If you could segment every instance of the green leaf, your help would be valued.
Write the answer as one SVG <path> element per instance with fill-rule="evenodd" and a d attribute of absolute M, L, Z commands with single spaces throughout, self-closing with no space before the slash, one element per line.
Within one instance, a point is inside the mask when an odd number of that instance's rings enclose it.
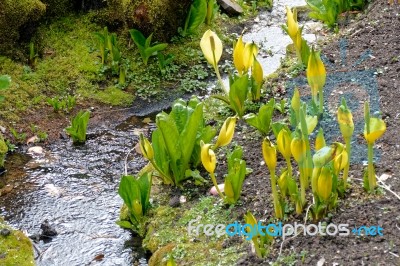
<path fill-rule="evenodd" d="M 6 89 L 10 86 L 11 82 L 11 77 L 7 75 L 3 75 L 1 76 L 0 77 L 0 90 L 2 90 Z"/>
<path fill-rule="evenodd" d="M 134 202 L 137 201 L 141 202 L 141 194 L 140 187 L 137 181 L 133 176 L 128 175 L 122 177 L 118 191 L 119 196 L 120 195 L 124 202 L 127 206 L 130 212 L 130 213 L 134 215 Z M 138 220 L 137 216 L 136 218 L 137 222 Z"/>
<path fill-rule="evenodd" d="M 207 1 L 205 0 L 194 0 L 194 1 L 191 6 L 190 9 L 188 16 L 185 22 L 185 25 L 183 30 L 183 34 L 185 37 L 185 35 L 194 33 L 197 28 L 203 23 L 207 15 Z"/>
<path fill-rule="evenodd" d="M 239 116 L 240 117 L 242 117 L 245 111 L 245 106 L 244 104 L 247 96 L 248 90 L 248 85 L 249 77 L 246 75 L 244 75 L 240 77 L 235 79 L 233 83 L 230 84 L 229 98 L 231 106 L 236 112 Z"/>
<path fill-rule="evenodd" d="M 170 160 L 171 160 L 168 154 L 164 140 L 160 130 L 158 129 L 157 129 L 153 131 L 152 136 L 152 144 L 154 152 L 154 161 L 158 168 L 156 169 L 163 178 L 165 183 L 171 184 L 174 183 L 171 174 L 170 164 Z"/>
<path fill-rule="evenodd" d="M 139 46 L 145 48 L 146 40 L 146 39 L 143 34 L 139 31 L 135 29 L 130 29 L 129 32 L 131 36 L 131 37 L 135 44 L 139 47 Z"/>
<path fill-rule="evenodd" d="M 148 58 L 149 57 L 160 51 L 164 50 L 168 45 L 167 43 L 160 43 L 162 44 L 158 44 L 151 47 L 146 48 L 145 50 L 145 54 Z"/>
<path fill-rule="evenodd" d="M 128 221 L 117 221 L 116 224 L 123 228 L 128 229 L 134 230 L 136 228 Z"/>
<path fill-rule="evenodd" d="M 172 171 L 175 181 L 181 173 L 181 164 L 180 160 L 182 156 L 182 152 L 179 145 L 178 141 L 180 137 L 177 126 L 172 118 L 164 113 L 162 113 L 157 115 L 156 119 L 156 123 L 162 134 L 166 148 L 168 154 L 170 159 L 170 167 Z"/>
<path fill-rule="evenodd" d="M 180 146 L 182 150 L 182 164 L 185 169 L 189 167 L 190 160 L 194 147 L 200 122 L 202 122 L 203 114 L 203 104 L 201 103 L 197 105 L 194 111 L 189 118 L 187 123 L 178 140 Z"/>
<path fill-rule="evenodd" d="M 152 182 L 152 177 L 151 173 L 147 172 L 144 172 L 137 180 L 140 188 L 141 196 L 141 201 L 143 214 L 146 214 L 150 206 L 150 200 L 149 202 Z"/>
<path fill-rule="evenodd" d="M 83 112 L 82 110 L 72 119 L 70 127 L 66 128 L 66 132 L 70 135 L 73 140 L 74 143 L 84 143 L 86 140 L 86 131 L 90 116 L 90 112 L 88 111 Z M 65 101 L 64 104 L 65 106 Z"/>

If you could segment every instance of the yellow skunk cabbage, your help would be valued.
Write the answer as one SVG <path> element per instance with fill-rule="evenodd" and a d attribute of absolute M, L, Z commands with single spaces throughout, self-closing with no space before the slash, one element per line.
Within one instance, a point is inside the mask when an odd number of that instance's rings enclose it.
<path fill-rule="evenodd" d="M 236 125 L 237 117 L 228 117 L 223 124 L 221 129 L 216 143 L 214 147 L 215 150 L 216 148 L 228 145 L 232 140 L 234 134 L 234 130 Z"/>

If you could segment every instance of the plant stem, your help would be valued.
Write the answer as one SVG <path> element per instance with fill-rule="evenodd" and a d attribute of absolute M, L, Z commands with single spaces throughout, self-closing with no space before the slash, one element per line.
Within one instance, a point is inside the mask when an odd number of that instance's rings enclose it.
<path fill-rule="evenodd" d="M 369 188 L 371 192 L 376 186 L 376 180 L 374 168 L 373 159 L 373 143 L 368 143 L 368 172 Z"/>
<path fill-rule="evenodd" d="M 321 88 L 319 92 L 319 115 L 322 116 L 323 114 L 323 107 L 324 103 L 323 92 L 323 88 Z"/>
<path fill-rule="evenodd" d="M 164 172 L 160 170 L 160 169 L 156 164 L 154 160 L 150 160 L 150 161 L 154 168 L 163 178 L 164 183 L 169 184 L 174 184 L 174 182 L 170 177 L 163 173 Z"/>
<path fill-rule="evenodd" d="M 217 76 L 219 82 L 222 88 L 227 95 L 229 95 L 229 91 L 226 88 L 224 84 L 220 75 L 219 69 L 217 65 L 214 69 Z"/>
<path fill-rule="evenodd" d="M 292 176 L 292 167 L 290 159 L 290 157 L 286 158 L 285 157 L 287 165 L 288 169 L 288 177 L 291 178 Z"/>
<path fill-rule="evenodd" d="M 278 196 L 278 194 L 276 186 L 276 181 L 275 170 L 274 170 L 270 172 L 271 185 L 272 189 L 273 199 L 274 204 L 275 216 L 279 219 L 283 218 L 282 217 L 282 212 Z"/>
<path fill-rule="evenodd" d="M 344 169 L 343 175 L 343 179 L 344 189 L 345 191 L 347 187 L 347 181 L 349 170 L 350 163 L 351 149 L 351 137 L 345 139 L 346 149 L 346 151 L 348 155 L 348 161 Z"/>
<path fill-rule="evenodd" d="M 217 183 L 216 178 L 214 173 L 210 173 L 211 178 L 214 185 L 218 193 L 222 200 L 226 199 L 225 198 L 221 191 L 220 190 Z"/>
<path fill-rule="evenodd" d="M 300 174 L 300 187 L 301 191 L 300 198 L 301 204 L 303 207 L 306 201 L 306 194 L 307 180 L 307 176 L 305 176 L 304 170 L 302 166 L 299 166 Z M 300 164 L 302 164 L 301 162 Z"/>

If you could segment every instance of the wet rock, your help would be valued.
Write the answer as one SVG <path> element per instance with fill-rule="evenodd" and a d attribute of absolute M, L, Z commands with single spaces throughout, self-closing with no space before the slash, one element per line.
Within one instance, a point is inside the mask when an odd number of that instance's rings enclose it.
<path fill-rule="evenodd" d="M 0 231 L 0 235 L 5 237 L 10 235 L 11 233 L 11 231 L 9 229 L 5 228 Z"/>
<path fill-rule="evenodd" d="M 180 196 L 173 196 L 169 201 L 169 206 L 175 208 L 175 207 L 179 207 L 181 203 L 180 202 Z"/>
<path fill-rule="evenodd" d="M 243 9 L 238 4 L 231 0 L 217 0 L 217 2 L 225 13 L 230 16 L 237 16 L 243 13 Z"/>
<path fill-rule="evenodd" d="M 50 237 L 58 235 L 57 231 L 55 229 L 48 221 L 49 220 L 45 220 L 41 225 L 40 228 L 42 229 L 42 233 L 41 236 L 44 237 Z"/>
<path fill-rule="evenodd" d="M 39 146 L 33 146 L 35 147 L 30 147 L 27 152 L 28 154 L 35 155 L 42 155 L 43 153 L 43 148 Z"/>

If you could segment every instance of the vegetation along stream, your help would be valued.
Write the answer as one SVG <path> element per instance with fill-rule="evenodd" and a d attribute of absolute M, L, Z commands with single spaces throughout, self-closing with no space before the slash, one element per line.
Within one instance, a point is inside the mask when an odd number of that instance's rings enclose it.
<path fill-rule="evenodd" d="M 132 246 L 137 253 L 140 248 L 140 240 L 132 241 L 130 233 L 115 224 L 122 201 L 116 192 L 118 188 L 119 180 L 124 171 L 124 160 L 128 152 L 137 142 L 137 131 L 143 126 L 148 126 L 139 119 L 130 118 L 124 123 L 105 128 L 97 128 L 90 133 L 85 146 L 73 146 L 69 140 L 63 140 L 55 143 L 39 154 L 15 154 L 7 160 L 16 162 L 16 157 L 20 157 L 20 165 L 13 165 L 6 175 L 19 175 L 15 178 L 7 178 L 15 181 L 10 192 L 0 198 L 0 206 L 5 218 L 11 225 L 24 231 L 30 236 L 41 233 L 41 226 L 46 220 L 56 229 L 58 236 L 41 237 L 40 241 L 36 241 L 37 262 L 39 265 L 85 265 L 101 258 L 101 265 L 128 265 L 131 261 L 146 256 L 142 253 L 132 256 Z M 290 38 L 280 29 L 284 21 L 284 6 L 303 6 L 306 2 L 295 0 L 275 1 L 273 12 L 262 12 L 256 18 L 254 23 L 244 36 L 245 41 L 255 41 L 261 48 L 262 64 L 266 74 L 272 74 L 280 65 L 280 59 L 284 57 Z M 130 164 L 130 170 L 137 172 L 144 163 L 137 165 L 136 160 Z M 307 34 L 304 36 L 310 40 L 316 37 L 312 34 Z"/>
<path fill-rule="evenodd" d="M 0 123 L 0 137 L 6 136 L 8 147 L 13 147 L 8 138 L 11 134 L 23 144 L 7 155 L 3 172 L 0 176 L 0 240 L 9 235 L 2 220 L 32 239 L 36 265 L 166 265 L 177 265 L 174 260 L 189 265 L 201 255 L 200 262 L 213 263 L 221 257 L 221 265 L 265 265 L 273 262 L 294 266 L 300 260 L 311 265 L 324 265 L 326 258 L 335 265 L 336 261 L 347 261 L 346 245 L 367 244 L 363 252 L 372 250 L 365 237 L 338 244 L 330 238 L 300 238 L 299 242 L 272 239 L 258 235 L 246 242 L 240 236 L 186 236 L 187 223 L 193 222 L 224 222 L 237 219 L 252 224 L 271 221 L 297 222 L 301 220 L 327 223 L 353 221 L 360 224 L 376 223 L 376 210 L 384 210 L 380 226 L 400 229 L 390 220 L 391 211 L 398 212 L 388 194 L 398 196 L 382 182 L 391 177 L 391 169 L 377 165 L 377 173 L 385 172 L 385 179 L 375 180 L 373 161 L 386 153 L 381 150 L 394 145 L 379 145 L 374 156 L 374 143 L 387 129 L 383 121 L 373 117 L 380 106 L 378 92 L 359 93 L 347 102 L 337 109 L 342 89 L 334 87 L 347 78 L 337 78 L 344 70 L 332 75 L 335 56 L 326 51 L 321 58 L 314 45 L 327 45 L 332 28 L 339 30 L 336 21 L 343 13 L 352 15 L 350 8 L 336 14 L 334 26 L 309 19 L 305 0 L 274 0 L 271 11 L 261 8 L 258 13 L 256 3 L 269 1 L 235 1 L 245 6 L 244 18 L 253 7 L 249 20 L 224 21 L 234 33 L 224 38 L 219 31 L 205 30 L 196 36 L 189 36 L 190 29 L 178 29 L 181 35 L 168 44 L 159 42 L 172 39 L 152 20 L 147 20 L 150 13 L 145 4 L 137 6 L 135 1 L 119 1 L 126 10 L 120 14 L 95 1 L 75 1 L 70 6 L 71 16 L 58 21 L 50 13 L 49 41 L 82 17 L 81 23 L 91 22 L 86 30 L 65 30 L 68 41 L 80 43 L 68 51 L 80 50 L 70 62 L 89 61 L 73 69 L 53 67 L 59 71 L 74 70 L 79 78 L 66 84 L 48 81 L 46 71 L 50 71 L 51 60 L 64 56 L 57 49 L 35 48 L 34 42 L 30 42 L 30 58 L 23 62 L 21 81 L 0 75 L 0 87 L 19 82 L 28 88 L 38 79 L 38 90 L 44 94 L 31 102 L 47 99 L 46 108 L 54 107 L 53 118 L 62 120 L 77 111 L 75 106 L 91 110 L 88 133 L 79 144 L 79 129 L 75 136 L 61 127 L 46 145 Z M 182 96 L 188 100 L 194 93 L 208 105 L 192 100 L 186 107 L 183 101 L 176 104 L 170 116 L 163 115 L 162 126 L 173 125 L 174 135 L 191 143 L 168 144 L 155 114 L 170 107 L 173 101 Z M 346 127 L 354 122 L 348 107 L 358 107 L 354 115 L 358 146 L 352 151 L 358 157 L 349 161 L 354 124 L 345 146 L 335 141 L 342 141 L 335 115 L 341 111 L 346 112 Z M 136 19 L 148 22 L 158 42 L 147 40 L 139 30 L 126 28 L 131 21 L 123 17 L 130 12 L 133 5 Z M 389 233 L 380 246 L 379 253 L 392 254 L 387 261 L 399 258 L 393 233 Z M 190 9 L 188 18 L 196 12 L 195 4 L 206 1 L 182 1 L 174 7 Z M 364 190 L 353 180 L 362 180 L 360 163 L 369 164 L 363 187 L 371 193 L 364 196 Z M 368 163 L 362 132 L 365 118 L 368 147 Z M 371 75 L 377 88 L 376 76 L 391 68 L 367 71 Z M 343 60 L 348 41 L 340 41 L 340 56 Z M 208 97 L 230 86 L 230 91 L 223 96 Z M 381 125 L 379 136 L 374 139 L 370 131 Z M 82 123 L 89 113 L 81 111 L 76 117 Z M 231 60 L 234 48 L 241 53 L 236 62 Z M 65 95 L 50 98 L 60 88 L 66 91 Z M 0 63 L 13 65 L 13 61 L 0 56 Z M 56 105 L 62 99 L 72 104 L 60 108 Z M 231 107 L 213 106 L 221 99 Z M 199 47 L 201 34 L 209 48 Z M 179 45 L 187 45 L 182 55 L 176 52 Z M 48 25 L 42 25 L 36 38 L 40 38 Z M 194 58 L 194 66 L 184 61 L 185 56 Z M 285 73 L 284 63 L 291 64 L 291 73 Z M 45 12 L 46 7 L 39 0 L 38 11 Z M 295 91 L 288 81 L 294 81 L 301 91 Z M 19 117 L 8 110 L 6 119 Z M 233 139 L 235 147 L 232 153 L 227 146 Z M 357 72 L 353 83 L 365 78 Z M 306 103 L 299 103 L 306 98 L 311 102 L 312 112 Z M 243 49 L 238 39 L 243 27 Z M 217 66 L 222 54 L 221 68 L 222 80 Z M 8 254 L 0 250 L 0 263 Z M 364 265 L 363 257 L 356 257 L 357 263 Z M 111 20 L 102 24 L 104 13 Z M 212 145 L 213 135 L 218 135 L 216 144 Z M 137 179 L 126 175 L 140 173 Z M 171 54 L 161 53 L 167 46 Z M 162 6 L 162 1 L 147 1 Z M 296 7 L 295 16 L 288 7 Z M 185 68 L 195 76 L 186 76 Z M 381 240 L 373 237 L 371 245 Z M 22 107 L 25 98 L 17 99 Z M 248 113 L 259 111 L 259 117 Z M 338 178 L 344 168 L 344 179 Z M 327 97 L 322 96 L 324 84 Z M 233 50 L 230 40 L 236 40 Z M 205 143 L 199 137 L 210 138 Z M 359 209 L 369 209 L 359 215 Z M 40 57 L 35 49 L 43 50 Z M 35 129 L 34 135 L 44 134 Z M 326 130 L 326 144 L 322 127 Z M 299 163 L 292 170 L 292 162 Z M 350 219 L 343 208 L 348 208 Z M 213 58 L 206 57 L 210 50 Z M 204 88 L 194 88 L 202 83 Z M 229 20 L 221 14 L 221 20 Z M 185 26 L 195 22 L 188 20 Z M 398 55 L 392 61 L 400 61 Z M 244 94 L 238 90 L 245 87 Z M 179 156 L 174 153 L 179 148 Z"/>

